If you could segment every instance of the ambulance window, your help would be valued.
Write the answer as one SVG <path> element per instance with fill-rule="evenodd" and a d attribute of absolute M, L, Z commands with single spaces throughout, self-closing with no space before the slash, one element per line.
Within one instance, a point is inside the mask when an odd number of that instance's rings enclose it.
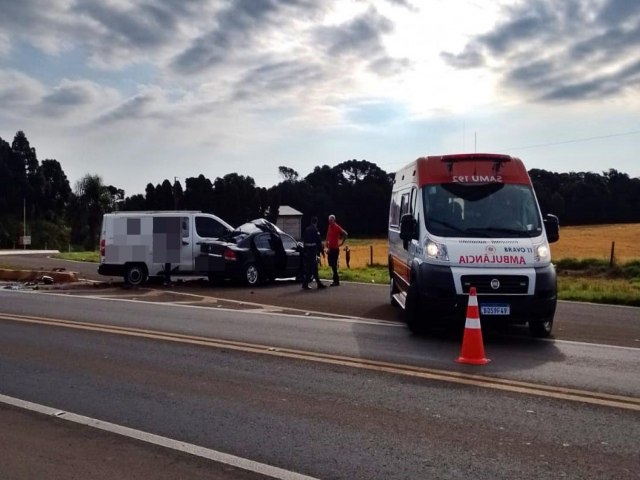
<path fill-rule="evenodd" d="M 410 213 L 414 214 L 416 210 L 416 206 L 417 190 L 416 188 L 413 188 L 411 192 L 411 204 Z"/>
<path fill-rule="evenodd" d="M 412 213 L 409 211 L 410 203 L 410 192 L 407 192 L 402 194 L 400 206 L 400 219 L 404 215 L 408 213 Z"/>
<path fill-rule="evenodd" d="M 389 222 L 390 226 L 399 226 L 400 212 L 400 207 L 399 202 L 400 196 L 399 192 L 393 192 L 390 209 Z"/>

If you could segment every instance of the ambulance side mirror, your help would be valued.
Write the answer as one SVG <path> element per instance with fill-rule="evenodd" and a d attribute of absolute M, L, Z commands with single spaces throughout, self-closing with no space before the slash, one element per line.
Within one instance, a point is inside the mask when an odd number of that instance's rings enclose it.
<path fill-rule="evenodd" d="M 403 247 L 406 249 L 408 246 L 408 242 L 417 237 L 417 223 L 411 214 L 405 214 L 401 217 L 400 228 L 400 232 L 399 236 L 403 241 Z"/>
<path fill-rule="evenodd" d="M 557 216 L 551 214 L 547 214 L 543 220 L 548 242 L 551 243 L 559 241 L 559 221 Z"/>

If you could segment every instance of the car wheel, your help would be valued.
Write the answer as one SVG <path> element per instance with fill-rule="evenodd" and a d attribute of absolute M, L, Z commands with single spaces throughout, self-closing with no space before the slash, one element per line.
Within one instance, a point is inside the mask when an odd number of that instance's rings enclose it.
<path fill-rule="evenodd" d="M 398 302 L 394 297 L 395 294 L 399 293 L 399 292 L 395 284 L 395 280 L 391 276 L 390 283 L 390 304 L 395 307 L 396 307 L 400 306 Z"/>
<path fill-rule="evenodd" d="M 405 305 L 405 314 L 407 326 L 412 333 L 417 334 L 423 334 L 426 330 L 426 324 L 424 320 L 420 303 L 418 287 L 415 283 L 412 283 L 407 290 Z"/>
<path fill-rule="evenodd" d="M 124 279 L 125 283 L 133 286 L 137 286 L 141 284 L 146 280 L 147 276 L 146 267 L 142 265 L 138 264 L 133 264 L 128 266 L 125 272 Z"/>
<path fill-rule="evenodd" d="M 256 265 L 251 263 L 245 267 L 244 274 L 244 279 L 247 285 L 254 286 L 258 284 L 260 280 L 260 276 L 259 271 Z"/>
<path fill-rule="evenodd" d="M 530 335 L 537 338 L 546 338 L 550 337 L 552 331 L 553 323 L 553 317 L 551 317 L 546 319 L 533 321 L 531 319 L 528 323 Z"/>

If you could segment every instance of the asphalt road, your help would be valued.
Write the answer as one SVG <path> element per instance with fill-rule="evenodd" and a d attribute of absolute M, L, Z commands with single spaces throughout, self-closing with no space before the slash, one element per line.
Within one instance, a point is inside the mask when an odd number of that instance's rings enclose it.
<path fill-rule="evenodd" d="M 455 363 L 460 342 L 446 338 L 415 338 L 398 324 L 171 305 L 0 290 L 0 393 L 220 451 L 303 474 L 325 479 L 418 478 L 637 478 L 637 440 L 640 436 L 640 356 L 637 349 L 497 337 L 488 338 L 485 346 L 492 362 L 481 369 Z M 55 432 L 51 438 L 61 458 L 74 462 L 73 452 L 67 452 L 68 438 Z M 99 324 L 115 330 L 97 332 L 82 324 L 47 324 L 47 318 Z M 607 405 L 608 400 L 626 397 L 634 409 Z M 36 448 L 40 438 L 23 437 L 22 451 Z M 5 440 L 14 438 L 11 429 L 2 429 Z M 564 397 L 574 389 L 578 400 Z M 22 429 L 22 422 L 16 421 L 13 428 Z M 211 472 L 222 470 L 216 463 Z"/>
<path fill-rule="evenodd" d="M 321 312 L 346 316 L 401 322 L 403 313 L 388 303 L 388 287 L 379 285 L 344 283 L 339 287 L 320 291 L 314 290 L 302 292 L 298 284 L 282 282 L 253 289 L 231 284 L 215 287 L 203 280 L 186 279 L 167 288 L 159 285 L 152 287 L 163 292 L 169 291 L 184 294 L 269 305 L 311 312 Z M 636 347 L 640 347 L 640 308 L 559 301 L 555 319 L 554 334 L 555 339 Z M 53 259 L 40 255 L 0 256 L 0 265 L 10 265 L 33 269 L 62 267 L 79 273 L 83 278 L 122 285 L 122 279 L 98 276 L 96 264 Z M 526 329 L 513 327 L 508 332 L 518 336 L 527 335 Z M 117 289 L 115 294 L 130 296 L 133 291 Z M 143 288 L 133 290 L 137 296 L 143 295 L 149 290 Z M 94 289 L 95 294 L 101 289 Z"/>

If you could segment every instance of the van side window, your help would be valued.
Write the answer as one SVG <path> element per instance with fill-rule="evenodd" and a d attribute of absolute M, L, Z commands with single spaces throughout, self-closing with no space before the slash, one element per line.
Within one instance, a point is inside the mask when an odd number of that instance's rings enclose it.
<path fill-rule="evenodd" d="M 225 233 L 225 229 L 223 225 L 212 218 L 208 217 L 200 216 L 196 216 L 195 221 L 195 229 L 198 236 L 208 238 L 219 238 Z"/>
<path fill-rule="evenodd" d="M 181 234 L 183 238 L 185 238 L 189 237 L 189 217 L 182 217 L 181 220 Z"/>

